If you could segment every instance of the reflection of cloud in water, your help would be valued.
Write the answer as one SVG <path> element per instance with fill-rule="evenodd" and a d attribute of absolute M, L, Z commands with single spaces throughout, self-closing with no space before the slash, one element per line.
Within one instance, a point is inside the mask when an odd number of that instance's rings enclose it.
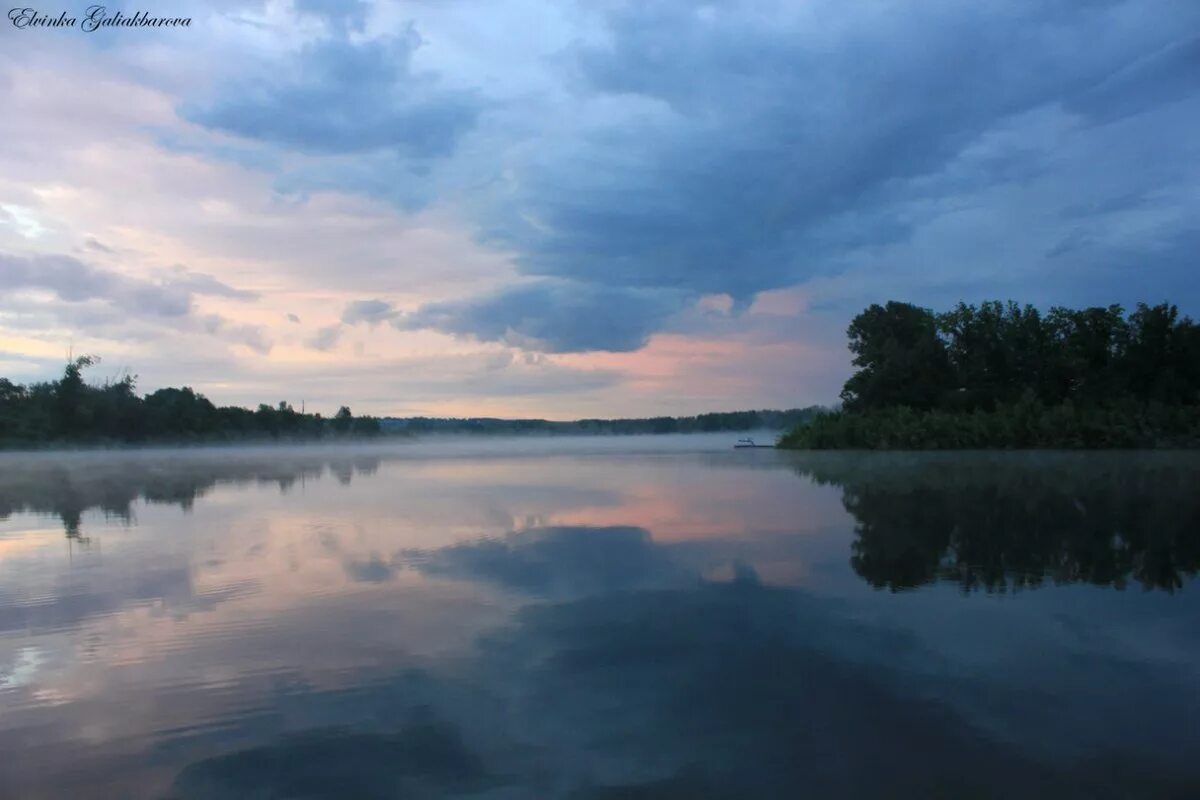
<path fill-rule="evenodd" d="M 398 554 L 399 561 L 427 575 L 487 581 L 515 590 L 539 596 L 573 596 L 609 592 L 679 580 L 686 575 L 660 547 L 656 547 L 645 529 L 627 526 L 599 527 L 577 526 L 554 526 L 511 532 L 501 539 L 493 538 L 458 544 L 430 551 L 410 550 Z"/>
<path fill-rule="evenodd" d="M 393 733 L 356 733 L 336 730 L 307 732 L 279 742 L 197 762 L 183 771 L 176 782 L 176 794 L 191 800 L 234 798 L 306 798 L 310 800 L 352 798 L 438 797 L 455 795 L 464 790 L 476 791 L 489 782 L 478 757 L 464 746 L 456 728 L 430 721 L 410 723 Z"/>
<path fill-rule="evenodd" d="M 310 786 L 312 795 L 500 798 L 1195 795 L 1196 644 L 1191 587 L 1180 594 L 1099 591 L 1085 585 L 1012 597 L 960 596 L 951 587 L 873 593 L 863 578 L 892 578 L 891 560 L 878 572 L 851 571 L 850 557 L 916 551 L 916 576 L 938 573 L 948 562 L 938 538 L 934 573 L 921 546 L 921 520 L 953 521 L 950 541 L 992 545 L 994 574 L 1010 579 L 1034 564 L 1004 528 L 1025 511 L 993 509 L 977 528 L 965 524 L 978 518 L 988 470 L 969 467 L 939 494 L 916 460 L 795 458 L 832 485 L 814 490 L 793 471 L 722 471 L 696 458 L 381 464 L 379 475 L 346 488 L 319 450 L 290 465 L 133 468 L 123 476 L 121 463 L 107 464 L 108 477 L 71 473 L 77 498 L 123 498 L 122 480 L 143 496 L 184 498 L 217 475 L 193 513 L 137 506 L 137 528 L 97 538 L 96 557 L 66 564 L 67 550 L 57 531 L 37 534 L 63 553 L 8 560 L 0 583 L 0 628 L 32 625 L 45 658 L 36 675 L 6 692 L 0 751 L 15 755 L 2 770 L 4 794 L 152 796 L 156 777 L 180 775 L 175 797 L 283 797 Z M 1062 461 L 1034 459 L 1012 474 L 1035 508 L 1076 495 L 1086 507 L 1089 478 L 1061 481 Z M 403 766 L 422 746 L 413 726 L 431 725 L 458 743 L 462 781 L 442 780 Z M 1174 485 L 1134 484 L 1146 515 L 1179 534 L 1179 515 L 1192 507 Z M 1090 540 L 1079 525 L 1067 525 L 1065 553 Z M 639 515 L 653 511 L 678 529 L 666 537 Z M 1059 547 L 1064 538 L 1043 525 L 1033 543 Z M 729 513 L 746 516 L 734 535 L 718 536 Z M 121 793 L 90 783 L 118 773 L 126 785 Z M 245 475 L 255 491 L 211 491 Z M 837 601 L 769 585 L 804 583 Z M 1003 481 L 996 495 L 1007 502 L 1023 498 Z M 1127 496 L 1100 507 L 1135 512 Z M 282 499 L 275 489 L 319 479 Z M 0 667 L 18 664 L 14 637 Z M 837 515 L 807 507 L 816 493 Z M 654 508 L 640 501 L 661 494 L 672 502 Z M 767 454 L 777 466 L 793 462 L 790 454 Z M 888 511 L 930 506 L 929 516 Z"/>
<path fill-rule="evenodd" d="M 185 564 L 121 565 L 120 574 L 103 583 L 90 584 L 72 575 L 58 575 L 54 588 L 43 597 L 32 602 L 13 602 L 0 605 L 0 633 L 23 631 L 50 631 L 70 628 L 87 619 L 110 614 L 126 605 L 153 602 L 176 613 L 191 613 L 205 611 L 220 603 L 247 597 L 259 591 L 258 583 L 251 580 L 200 589 L 194 585 L 190 568 Z M 114 585 L 120 587 L 118 592 L 110 590 Z"/>
<path fill-rule="evenodd" d="M 349 487 L 356 479 L 376 477 L 382 465 L 389 464 L 402 473 L 404 484 L 395 493 L 359 493 L 355 500 L 376 505 L 382 502 L 417 504 L 426 523 L 448 527 L 462 524 L 465 510 L 479 518 L 473 524 L 502 529 L 540 521 L 546 513 L 585 506 L 599 508 L 620 506 L 626 500 L 620 490 L 580 481 L 561 480 L 560 471 L 534 460 L 491 458 L 477 464 L 438 459 L 431 453 L 423 460 L 401 456 L 403 448 L 370 450 L 315 447 L 276 447 L 74 454 L 68 453 L 40 454 L 25 461 L 0 458 L 0 521 L 21 512 L 58 515 L 69 538 L 82 538 L 83 514 L 94 509 L 129 525 L 134 524 L 134 506 L 139 501 L 152 505 L 175 505 L 187 511 L 219 487 L 275 487 L 282 496 L 331 476 L 333 489 Z"/>
<path fill-rule="evenodd" d="M 940 789 L 979 790 L 1004 773 L 1012 790 L 1036 777 L 1040 771 L 1005 747 L 987 740 L 938 704 L 902 698 L 889 684 L 887 669 L 857 665 L 822 647 L 830 638 L 825 628 L 841 622 L 795 593 L 763 589 L 750 582 L 685 591 L 642 593 L 527 610 L 522 626 L 490 646 L 505 668 L 524 671 L 532 689 L 523 712 L 533 718 L 537 708 L 560 708 L 559 718 L 539 725 L 548 739 L 563 740 L 621 768 L 594 776 L 596 784 L 655 784 L 704 785 L 713 797 L 856 796 L 925 796 Z"/>
<path fill-rule="evenodd" d="M 904 646 L 897 635 L 848 621 L 832 605 L 789 590 L 769 589 L 746 581 L 687 589 L 623 592 L 573 602 L 528 607 L 514 626 L 483 638 L 474 660 L 447 670 L 420 691 L 395 691 L 385 682 L 362 688 L 356 702 L 374 707 L 377 733 L 361 738 L 312 735 L 199 762 L 183 771 L 175 789 L 181 800 L 215 797 L 402 797 L 401 788 L 424 797 L 668 798 L 817 797 L 1169 797 L 1199 784 L 1200 774 L 1187 758 L 1187 741 L 1180 741 L 1176 753 L 1108 755 L 1105 761 L 1047 759 L 988 735 L 880 659 L 865 662 L 846 651 Z M 422 745 L 409 726 L 384 719 L 404 720 L 423 708 L 445 724 L 431 745 Z M 430 746 L 430 769 L 447 769 L 434 780 L 419 771 L 413 753 Z M 310 695 L 286 700 L 295 704 L 321 702 Z M 470 705 L 449 699 L 473 697 Z M 307 794 L 288 793 L 301 785 Z"/>
<path fill-rule="evenodd" d="M 359 582 L 376 583 L 388 581 L 393 577 L 393 568 L 376 555 L 366 560 L 346 560 L 345 565 L 347 574 L 354 580 Z"/>

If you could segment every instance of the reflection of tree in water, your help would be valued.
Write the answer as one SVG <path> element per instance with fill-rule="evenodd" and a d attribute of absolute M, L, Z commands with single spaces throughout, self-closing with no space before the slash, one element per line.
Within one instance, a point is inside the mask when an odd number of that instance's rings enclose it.
<path fill-rule="evenodd" d="M 220 453 L 214 452 L 157 458 L 146 456 L 119 456 L 103 459 L 93 456 L 35 458 L 22 464 L 0 465 L 0 520 L 21 512 L 58 514 L 69 539 L 87 541 L 80 530 L 84 513 L 93 509 L 129 523 L 133 516 L 133 504 L 140 499 L 148 503 L 177 505 L 185 510 L 218 485 L 275 485 L 285 494 L 299 482 L 320 479 L 327 470 L 344 486 L 356 476 L 372 475 L 378 470 L 379 458 L 371 455 L 323 454 Z"/>
<path fill-rule="evenodd" d="M 1177 454 L 1090 454 L 854 455 L 836 454 L 831 457 L 807 457 L 795 466 L 800 475 L 842 488 L 844 506 L 857 520 L 851 563 L 857 573 L 874 586 L 900 590 L 939 580 L 956 581 L 964 591 L 1035 587 L 1046 581 L 1125 587 L 1132 580 L 1147 589 L 1177 590 L 1186 578 L 1196 575 L 1200 560 L 1200 458 Z"/>
<path fill-rule="evenodd" d="M 369 476 L 374 474 L 378 469 L 379 461 L 378 457 L 358 457 L 358 458 L 338 460 L 329 462 L 329 470 L 341 485 L 349 485 L 355 475 Z"/>

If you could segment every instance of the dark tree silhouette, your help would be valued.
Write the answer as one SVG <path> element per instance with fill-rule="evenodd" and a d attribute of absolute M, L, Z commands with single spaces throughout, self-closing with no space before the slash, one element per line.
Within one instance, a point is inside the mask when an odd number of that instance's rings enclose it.
<path fill-rule="evenodd" d="M 920 409 L 935 408 L 950 388 L 953 377 L 943 342 L 938 337 L 936 316 L 929 310 L 893 301 L 884 306 L 873 305 L 855 318 L 848 329 L 849 348 L 854 354 L 853 364 L 860 368 L 846 383 L 840 396 L 848 409 L 863 409 L 900 405 Z"/>
<path fill-rule="evenodd" d="M 117 442 L 229 440 L 247 438 L 317 438 L 330 435 L 375 435 L 381 430 L 377 418 L 359 417 L 334 423 L 318 414 L 300 413 L 284 400 L 274 407 L 261 404 L 256 411 L 235 407 L 218 407 L 189 387 L 161 389 L 141 397 L 136 392 L 136 376 L 126 375 L 98 386 L 86 383 L 83 371 L 99 362 L 98 357 L 82 356 L 69 361 L 59 381 L 22 386 L 0 377 L 0 444 Z"/>
<path fill-rule="evenodd" d="M 781 446 L 807 448 L 852 447 L 873 449 L 1015 447 L 1200 447 L 1200 326 L 1168 304 L 1139 306 L 1127 316 L 1119 305 L 1078 310 L 1055 307 L 1043 315 L 1034 307 L 994 301 L 975 306 L 962 303 L 942 315 L 904 303 L 875 304 L 857 316 L 847 330 L 857 372 L 844 384 L 842 410 L 816 416 L 811 423 L 797 427 L 781 440 Z"/>

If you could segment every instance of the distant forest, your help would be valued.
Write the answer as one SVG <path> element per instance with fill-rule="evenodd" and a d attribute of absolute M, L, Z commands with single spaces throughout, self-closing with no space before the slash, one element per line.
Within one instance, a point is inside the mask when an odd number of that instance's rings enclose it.
<path fill-rule="evenodd" d="M 1200 326 L 1168 304 L 1139 306 L 1127 315 L 1119 305 L 1078 310 L 1056 307 L 1043 314 L 1031 306 L 994 301 L 975 306 L 963 303 L 943 314 L 901 302 L 873 305 L 854 318 L 847 331 L 856 371 L 842 388 L 842 409 L 819 415 L 784 436 L 779 446 L 799 448 L 939 449 L 992 448 L 1200 447 Z"/>
<path fill-rule="evenodd" d="M 397 430 L 412 433 L 464 433 L 501 435 L 522 434 L 572 434 L 601 435 L 656 434 L 767 430 L 784 431 L 812 419 L 824 409 L 814 406 L 808 408 L 705 413 L 696 416 L 611 419 L 584 419 L 572 421 L 551 421 L 540 419 L 454 418 L 385 418 L 381 420 L 386 431 Z"/>
<path fill-rule="evenodd" d="M 0 377 L 0 447 L 241 441 L 248 440 L 303 440 L 425 434 L 648 434 L 789 429 L 814 417 L 821 409 L 768 410 L 703 414 L 698 416 L 556 422 L 538 419 L 510 420 L 487 418 L 382 418 L 355 415 L 345 405 L 332 417 L 298 411 L 284 400 L 273 406 L 262 404 L 255 410 L 232 406 L 219 407 L 191 388 L 165 388 L 140 396 L 136 391 L 136 379 L 133 375 L 95 385 L 85 382 L 83 371 L 99 362 L 94 356 L 83 356 L 69 361 L 60 380 L 21 385 Z"/>

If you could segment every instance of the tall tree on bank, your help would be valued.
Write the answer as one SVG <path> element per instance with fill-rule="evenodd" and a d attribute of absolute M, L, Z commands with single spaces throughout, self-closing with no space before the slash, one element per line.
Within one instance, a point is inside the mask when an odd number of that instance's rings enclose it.
<path fill-rule="evenodd" d="M 849 348 L 854 354 L 853 364 L 860 368 L 844 385 L 841 398 L 847 410 L 865 410 L 894 406 L 903 406 L 923 410 L 937 407 L 952 388 L 953 374 L 945 345 L 938 335 L 937 319 L 932 311 L 905 303 L 890 301 L 885 306 L 873 305 L 854 318 L 848 329 Z"/>
<path fill-rule="evenodd" d="M 857 371 L 846 383 L 841 396 L 848 411 L 904 407 L 916 410 L 992 410 L 1024 400 L 1055 406 L 1066 401 L 1089 407 L 1127 400 L 1189 406 L 1200 402 L 1200 327 L 1171 304 L 1139 305 L 1127 318 L 1120 305 L 1073 310 L 1056 306 L 1043 316 L 1032 306 L 990 301 L 976 306 L 962 303 L 942 315 L 906 303 L 890 302 L 885 306 L 873 305 L 855 317 L 848 329 L 849 345 Z"/>

